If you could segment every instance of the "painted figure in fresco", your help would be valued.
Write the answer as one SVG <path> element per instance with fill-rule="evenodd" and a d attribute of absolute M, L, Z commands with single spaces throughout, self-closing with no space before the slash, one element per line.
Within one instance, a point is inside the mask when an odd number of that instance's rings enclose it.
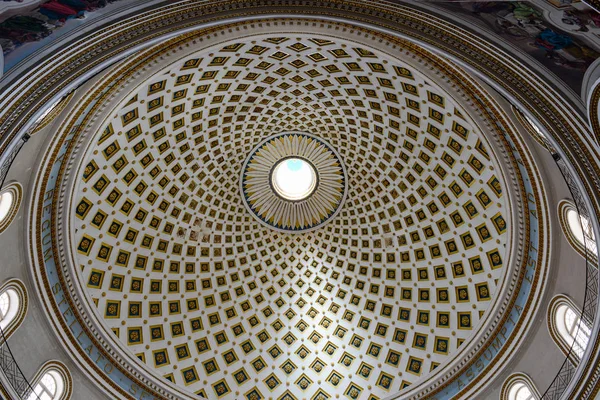
<path fill-rule="evenodd" d="M 557 17 L 551 21 L 549 13 L 531 1 L 465 1 L 458 3 L 445 3 L 437 5 L 454 13 L 461 13 L 470 17 L 471 21 L 476 24 L 483 24 L 523 51 L 529 54 L 565 80 L 574 90 L 579 91 L 585 70 L 600 56 L 597 33 L 591 31 L 600 29 L 600 14 L 581 4 L 574 6 L 566 3 L 554 12 Z"/>
<path fill-rule="evenodd" d="M 26 43 L 38 41 L 51 34 L 57 29 L 64 25 L 67 20 L 75 18 L 85 18 L 86 12 L 92 11 L 106 6 L 107 4 L 117 0 L 50 0 L 42 3 L 38 8 L 23 15 L 12 16 L 4 20 L 0 19 L 0 45 L 5 55 L 9 53 L 18 47 Z"/>
<path fill-rule="evenodd" d="M 556 32 L 548 28 L 538 34 L 535 39 L 533 44 L 534 46 L 546 51 L 546 58 L 553 60 L 554 63 L 565 67 L 585 70 L 600 54 L 587 46 L 577 44 L 570 35 Z"/>
<path fill-rule="evenodd" d="M 567 25 L 577 26 L 578 27 L 576 31 L 581 32 L 589 32 L 589 26 L 600 27 L 600 14 L 599 14 L 592 10 L 583 10 L 573 9 L 571 10 L 565 10 L 563 13 L 562 22 Z"/>
<path fill-rule="evenodd" d="M 2 46 L 4 50 L 4 43 L 8 43 L 7 44 L 7 48 L 14 48 L 23 43 L 37 41 L 51 34 L 52 25 L 40 19 L 30 16 L 14 16 L 0 23 L 0 39 L 2 39 Z M 8 45 L 9 41 L 12 45 Z"/>
<path fill-rule="evenodd" d="M 501 30 L 510 35 L 517 37 L 529 37 L 534 36 L 544 29 L 543 20 L 541 19 L 542 13 L 526 3 L 521 2 L 513 3 L 513 6 L 506 9 L 505 12 L 500 12 L 496 14 L 497 18 L 496 23 L 500 28 Z"/>

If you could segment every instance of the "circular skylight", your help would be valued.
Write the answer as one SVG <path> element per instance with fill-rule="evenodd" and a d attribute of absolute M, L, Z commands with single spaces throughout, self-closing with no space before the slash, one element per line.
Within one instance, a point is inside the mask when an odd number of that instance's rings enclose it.
<path fill-rule="evenodd" d="M 301 200 L 306 198 L 314 191 L 317 181 L 316 173 L 313 167 L 307 162 L 298 158 L 289 158 L 276 165 L 272 172 L 272 181 L 274 189 L 279 195 L 285 199 L 295 201 Z"/>
<path fill-rule="evenodd" d="M 241 171 L 240 185 L 241 195 L 248 210 L 262 223 L 270 227 L 290 232 L 297 232 L 315 229 L 336 215 L 345 199 L 346 185 L 345 170 L 338 156 L 333 149 L 322 139 L 300 131 L 288 131 L 269 137 L 251 151 Z"/>

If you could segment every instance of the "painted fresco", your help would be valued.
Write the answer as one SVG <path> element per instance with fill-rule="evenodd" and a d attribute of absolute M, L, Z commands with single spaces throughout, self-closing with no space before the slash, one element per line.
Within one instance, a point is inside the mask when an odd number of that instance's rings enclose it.
<path fill-rule="evenodd" d="M 515 2 L 499 1 L 434 1 L 437 6 L 465 17 L 469 20 L 498 34 L 536 59 L 561 78 L 578 93 L 580 89 L 585 70 L 600 54 L 600 15 L 578 0 L 544 0 Z M 75 21 L 87 18 L 89 13 L 103 8 L 112 3 L 124 0 L 52 0 L 44 2 L 32 10 L 23 12 L 9 17 L 0 15 L 0 44 L 4 54 L 6 70 L 48 41 L 78 25 Z"/>
<path fill-rule="evenodd" d="M 0 14 L 0 44 L 5 57 L 25 44 L 38 42 L 60 30 L 71 20 L 78 19 L 85 19 L 88 13 L 105 7 L 110 3 L 116 2 L 120 0 L 50 0 L 43 3 L 31 10 L 24 9 L 17 15 L 9 16 Z"/>
<path fill-rule="evenodd" d="M 567 0 L 542 0 L 534 2 L 479 1 L 455 2 L 435 2 L 437 6 L 466 17 L 470 21 L 491 30 L 534 58 L 565 81 L 579 95 L 585 70 L 600 56 L 600 15 L 582 2 L 571 2 Z"/>

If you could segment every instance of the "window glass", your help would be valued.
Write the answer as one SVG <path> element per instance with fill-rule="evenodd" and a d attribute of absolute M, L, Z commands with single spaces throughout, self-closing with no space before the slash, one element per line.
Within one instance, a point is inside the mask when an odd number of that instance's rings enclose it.
<path fill-rule="evenodd" d="M 14 199 L 13 193 L 9 191 L 4 193 L 0 194 L 0 222 L 2 222 L 8 215 L 12 207 Z"/>
<path fill-rule="evenodd" d="M 524 382 L 515 382 L 509 391 L 508 400 L 533 400 L 534 397 L 531 391 Z"/>
<path fill-rule="evenodd" d="M 535 388 L 534 384 L 528 376 L 523 373 L 518 372 L 511 375 L 504 381 L 501 392 L 501 400 L 536 400 L 540 398 L 540 394 Z"/>
<path fill-rule="evenodd" d="M 43 377 L 41 381 L 41 383 L 46 391 L 52 395 L 56 395 L 56 381 L 54 377 L 53 377 L 51 373 L 46 373 Z"/>
<path fill-rule="evenodd" d="M 64 384 L 60 375 L 54 371 L 46 371 L 42 376 L 33 388 L 33 392 L 29 396 L 27 400 L 37 400 L 38 398 L 41 400 L 55 400 L 59 399 L 62 394 L 62 390 L 60 388 L 64 388 Z"/>
<path fill-rule="evenodd" d="M 13 182 L 4 187 L 0 188 L 0 233 L 6 230 L 13 220 L 20 205 L 22 198 L 22 188 L 20 184 L 16 182 Z"/>
<path fill-rule="evenodd" d="M 19 296 L 16 290 L 10 287 L 0 292 L 0 327 L 4 330 L 12 323 L 23 310 L 20 309 L 21 305 Z"/>
<path fill-rule="evenodd" d="M 6 290 L 4 293 L 0 294 L 0 321 L 4 320 L 6 317 L 10 308 L 10 297 Z"/>
<path fill-rule="evenodd" d="M 576 210 L 572 208 L 568 210 L 566 215 L 568 224 L 572 234 L 579 242 L 587 247 L 590 251 L 595 251 L 595 237 L 592 226 L 589 220 L 584 217 L 579 215 Z"/>
<path fill-rule="evenodd" d="M 579 314 L 573 308 L 566 304 L 561 304 L 558 308 L 556 314 L 556 322 L 558 329 L 558 331 L 569 346 L 573 345 L 573 349 L 575 353 L 581 359 L 588 344 L 591 331 L 587 324 L 581 321 Z"/>

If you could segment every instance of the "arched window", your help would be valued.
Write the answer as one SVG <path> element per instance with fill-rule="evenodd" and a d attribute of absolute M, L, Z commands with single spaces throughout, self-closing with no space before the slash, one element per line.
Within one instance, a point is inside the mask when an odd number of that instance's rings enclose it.
<path fill-rule="evenodd" d="M 11 297 L 10 293 L 7 291 L 3 292 L 5 293 L 0 294 L 0 321 L 2 321 L 10 318 L 9 313 L 11 309 L 11 301 L 10 297 Z"/>
<path fill-rule="evenodd" d="M 5 337 L 7 337 L 14 332 L 23 320 L 25 316 L 27 307 L 27 297 L 25 287 L 22 282 L 16 279 L 11 279 L 0 288 L 0 326 Z"/>
<path fill-rule="evenodd" d="M 574 204 L 568 200 L 564 200 L 559 203 L 559 219 L 564 233 L 572 247 L 585 258 L 587 249 L 587 257 L 597 258 L 597 247 L 596 240 L 592 225 L 589 219 L 579 214 Z"/>
<path fill-rule="evenodd" d="M 67 368 L 61 363 L 57 361 L 52 361 L 43 365 L 31 382 L 33 392 L 28 395 L 27 400 L 66 400 L 70 398 L 72 390 L 71 385 L 71 378 Z"/>
<path fill-rule="evenodd" d="M 22 199 L 22 188 L 20 184 L 16 183 L 12 183 L 0 190 L 0 233 L 4 231 L 10 224 L 16 215 Z"/>
<path fill-rule="evenodd" d="M 515 373 L 507 378 L 502 387 L 500 396 L 501 400 L 536 400 L 540 399 L 540 395 L 532 381 L 528 376 L 522 373 Z"/>
<path fill-rule="evenodd" d="M 7 191 L 1 194 L 0 195 L 0 220 L 4 220 L 8 214 L 11 208 L 14 201 L 14 199 L 13 194 L 9 191 Z"/>
<path fill-rule="evenodd" d="M 588 344 L 591 332 L 590 328 L 580 317 L 581 313 L 570 298 L 563 295 L 557 295 L 551 301 L 549 307 L 548 323 L 551 335 L 559 347 L 564 353 L 569 355 L 574 363 L 578 363 L 579 360 L 583 355 Z M 573 352 L 569 353 L 572 345 Z"/>
<path fill-rule="evenodd" d="M 508 396 L 510 400 L 534 400 L 534 397 L 531 391 L 524 382 L 517 382 L 510 388 Z"/>
<path fill-rule="evenodd" d="M 595 243 L 595 236 L 590 221 L 586 217 L 582 216 L 573 208 L 569 208 L 566 212 L 566 217 L 568 226 L 576 240 L 587 247 L 595 250 L 595 246 L 592 245 Z"/>

